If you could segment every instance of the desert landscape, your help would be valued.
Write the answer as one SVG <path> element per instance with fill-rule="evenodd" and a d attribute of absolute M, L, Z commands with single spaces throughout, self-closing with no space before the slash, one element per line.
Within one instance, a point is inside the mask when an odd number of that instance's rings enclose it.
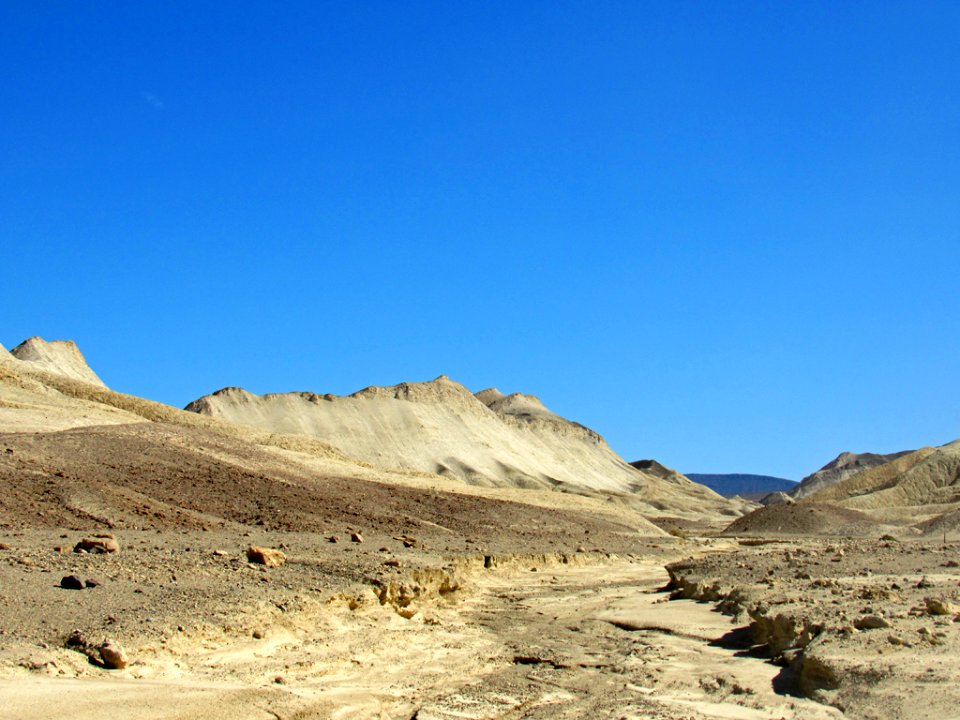
<path fill-rule="evenodd" d="M 257 396 L 235 387 L 205 395 L 182 410 L 107 389 L 73 342 L 33 338 L 0 355 L 0 677 L 5 718 L 90 717 L 169 718 L 945 718 L 955 716 L 960 697 L 952 656 L 960 649 L 960 443 L 861 459 L 845 454 L 790 491 L 754 501 L 725 498 L 654 461 L 626 463 L 592 430 L 556 416 L 537 397 L 486 390 L 474 394 L 448 378 L 366 389 L 346 397 L 305 393 Z"/>

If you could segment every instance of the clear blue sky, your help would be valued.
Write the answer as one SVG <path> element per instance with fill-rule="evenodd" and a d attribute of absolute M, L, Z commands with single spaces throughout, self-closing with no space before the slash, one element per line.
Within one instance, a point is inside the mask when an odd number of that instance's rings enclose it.
<path fill-rule="evenodd" d="M 598 430 L 628 460 L 652 457 L 686 472 L 764 472 L 797 479 L 843 451 L 891 451 L 960 438 L 960 4 L 953 2 L 285 2 L 13 2 L 0 2 L 0 200 L 2 337 L 8 349 L 30 335 L 74 339 L 110 387 L 180 406 L 228 384 L 262 392 L 305 390 L 346 394 L 366 386 L 449 375 L 474 390 L 492 386 L 539 395 L 552 410 Z"/>

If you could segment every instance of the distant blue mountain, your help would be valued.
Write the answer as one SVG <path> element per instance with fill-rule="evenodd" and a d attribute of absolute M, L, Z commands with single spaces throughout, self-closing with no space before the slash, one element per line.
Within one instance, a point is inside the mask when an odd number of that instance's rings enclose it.
<path fill-rule="evenodd" d="M 722 496 L 731 497 L 738 495 L 747 499 L 759 500 L 763 496 L 773 492 L 788 492 L 798 485 L 796 481 L 770 476 L 750 474 L 713 474 L 687 473 L 686 477 L 693 481 L 707 486 Z"/>

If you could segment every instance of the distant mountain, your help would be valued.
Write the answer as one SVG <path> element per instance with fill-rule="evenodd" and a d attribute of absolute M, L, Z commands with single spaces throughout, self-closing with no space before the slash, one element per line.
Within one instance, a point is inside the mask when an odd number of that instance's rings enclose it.
<path fill-rule="evenodd" d="M 713 474 L 689 473 L 685 476 L 697 483 L 705 485 L 724 497 L 732 497 L 738 495 L 746 499 L 758 500 L 768 494 L 776 492 L 783 492 L 787 493 L 797 487 L 797 482 L 779 477 L 751 474 Z"/>

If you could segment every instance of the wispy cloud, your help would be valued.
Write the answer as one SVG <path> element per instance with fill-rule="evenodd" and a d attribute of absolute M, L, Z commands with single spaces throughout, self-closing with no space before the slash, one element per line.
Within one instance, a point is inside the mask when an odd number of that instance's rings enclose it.
<path fill-rule="evenodd" d="M 164 109 L 165 106 L 162 100 L 154 94 L 146 91 L 142 91 L 141 96 L 146 103 L 155 109 L 160 110 Z"/>

